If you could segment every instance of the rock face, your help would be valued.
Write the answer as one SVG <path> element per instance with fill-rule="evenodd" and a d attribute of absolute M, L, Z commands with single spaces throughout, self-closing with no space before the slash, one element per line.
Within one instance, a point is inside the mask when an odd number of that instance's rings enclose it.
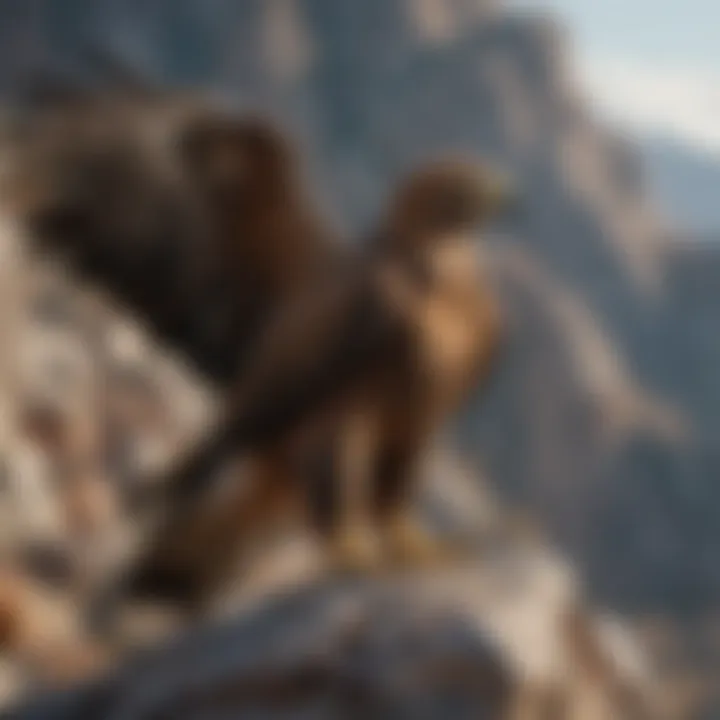
<path fill-rule="evenodd" d="M 398 718 L 551 718 L 555 720 L 656 718 L 648 704 L 649 677 L 625 631 L 613 631 L 582 610 L 567 569 L 547 552 L 506 546 L 500 555 L 458 569 L 382 580 L 311 580 L 280 589 L 266 584 L 233 618 L 147 653 L 110 678 L 62 697 L 51 697 L 16 713 L 13 717 L 72 720 L 86 717 L 137 720 L 148 718 L 334 718 L 357 717 Z M 265 570 L 294 549 L 291 543 L 259 560 Z"/>

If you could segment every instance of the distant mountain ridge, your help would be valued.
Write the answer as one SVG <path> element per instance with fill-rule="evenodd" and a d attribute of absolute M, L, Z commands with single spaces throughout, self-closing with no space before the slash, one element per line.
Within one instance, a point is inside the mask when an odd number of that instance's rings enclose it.
<path fill-rule="evenodd" d="M 646 137 L 640 141 L 642 155 L 646 170 L 647 181 L 673 223 L 681 233 L 685 231 L 694 236 L 720 240 L 720 152 L 704 151 L 673 139 L 658 137 Z"/>

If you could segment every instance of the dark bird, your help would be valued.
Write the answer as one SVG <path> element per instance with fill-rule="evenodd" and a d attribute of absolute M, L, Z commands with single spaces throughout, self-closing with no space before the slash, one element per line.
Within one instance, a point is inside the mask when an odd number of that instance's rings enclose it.
<path fill-rule="evenodd" d="M 398 191 L 376 236 L 358 262 L 303 293 L 268 329 L 243 379 L 232 392 L 225 418 L 178 466 L 168 483 L 168 516 L 147 551 L 128 575 L 127 588 L 133 594 L 179 596 L 193 604 L 199 602 L 231 566 L 247 523 L 269 522 L 270 514 L 300 498 L 314 528 L 325 540 L 340 565 L 371 567 L 387 558 L 407 563 L 435 556 L 437 547 L 408 512 L 422 453 L 432 436 L 488 373 L 499 344 L 501 325 L 498 307 L 478 267 L 475 228 L 507 205 L 507 193 L 494 174 L 476 165 L 438 162 L 414 174 Z M 247 489 L 213 502 L 215 469 L 242 455 L 252 458 L 259 470 Z"/>

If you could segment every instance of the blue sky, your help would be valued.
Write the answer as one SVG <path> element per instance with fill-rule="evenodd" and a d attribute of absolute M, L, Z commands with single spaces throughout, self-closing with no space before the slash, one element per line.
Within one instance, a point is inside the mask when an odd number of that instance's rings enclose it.
<path fill-rule="evenodd" d="M 639 132 L 657 132 L 672 135 L 697 147 L 720 153 L 720 0 L 513 0 L 516 6 L 550 9 L 569 26 L 581 79 L 591 96 L 605 112 L 621 123 Z"/>

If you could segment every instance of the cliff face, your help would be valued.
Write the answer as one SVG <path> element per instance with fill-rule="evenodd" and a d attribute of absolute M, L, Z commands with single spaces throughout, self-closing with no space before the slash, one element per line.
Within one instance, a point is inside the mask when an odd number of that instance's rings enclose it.
<path fill-rule="evenodd" d="M 711 565 L 720 544 L 711 484 L 720 460 L 715 445 L 720 387 L 714 379 L 713 290 L 707 276 L 717 257 L 695 261 L 694 250 L 669 250 L 647 196 L 633 151 L 595 125 L 574 87 L 562 32 L 545 18 L 513 17 L 486 0 L 246 0 L 68 1 L 34 0 L 23 3 L 0 1 L 0 86 L 10 92 L 33 67 L 49 63 L 93 80 L 98 68 L 82 60 L 87 47 L 106 44 L 152 78 L 179 84 L 202 84 L 246 106 L 269 108 L 312 150 L 316 176 L 329 205 L 353 232 L 368 227 L 386 190 L 402 171 L 424 157 L 450 151 L 487 155 L 516 172 L 525 190 L 525 214 L 489 241 L 495 276 L 510 312 L 511 334 L 505 364 L 488 397 L 478 398 L 459 423 L 459 444 L 485 469 L 500 492 L 538 513 L 563 548 L 579 561 L 597 595 L 634 610 L 707 610 L 717 602 L 720 578 Z"/>

